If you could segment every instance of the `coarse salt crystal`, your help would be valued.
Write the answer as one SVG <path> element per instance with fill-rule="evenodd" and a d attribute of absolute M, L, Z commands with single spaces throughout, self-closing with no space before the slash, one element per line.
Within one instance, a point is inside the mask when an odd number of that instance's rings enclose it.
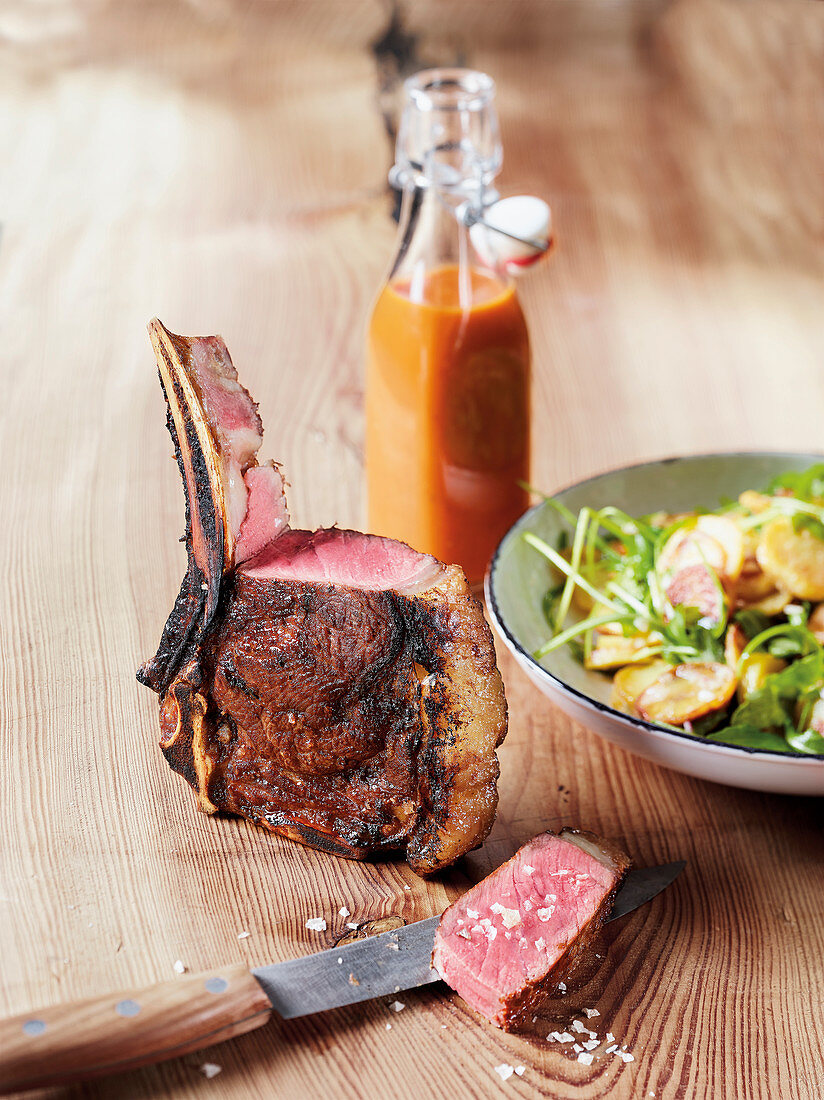
<path fill-rule="evenodd" d="M 357 930 L 360 926 L 355 922 L 348 922 L 346 926 L 348 929 L 353 930 Z"/>
<path fill-rule="evenodd" d="M 486 931 L 486 937 L 488 942 L 492 942 L 496 938 L 497 934 L 497 928 L 491 925 Z M 506 938 L 511 938 L 508 933 Z"/>
<path fill-rule="evenodd" d="M 541 922 L 548 922 L 554 913 L 554 906 L 548 906 L 550 907 L 542 908 L 537 910 L 537 916 Z"/>
<path fill-rule="evenodd" d="M 535 942 L 535 948 L 540 951 L 544 950 L 546 946 L 546 942 L 543 937 L 539 937 Z"/>
<path fill-rule="evenodd" d="M 502 922 L 505 927 L 510 929 L 517 926 L 521 923 L 521 919 L 519 911 L 515 909 L 503 909 L 501 914 Z"/>
<path fill-rule="evenodd" d="M 467 916 L 471 919 L 477 920 L 479 917 L 479 912 L 471 909 L 467 909 Z"/>
<path fill-rule="evenodd" d="M 565 982 L 559 982 L 557 987 L 560 992 L 565 993 L 567 990 L 567 986 Z"/>
<path fill-rule="evenodd" d="M 187 969 L 185 965 L 182 960 L 178 959 L 173 963 L 173 968 L 176 973 L 181 974 L 185 973 Z"/>
<path fill-rule="evenodd" d="M 501 1077 L 502 1081 L 506 1081 L 514 1074 L 514 1067 L 507 1064 L 502 1064 L 494 1067 L 494 1071 Z"/>
<path fill-rule="evenodd" d="M 572 873 L 571 869 L 567 868 L 562 868 L 550 874 L 550 877 L 564 877 Z"/>
<path fill-rule="evenodd" d="M 545 900 L 547 904 L 552 903 L 557 901 L 557 894 L 549 894 L 545 895 Z"/>
<path fill-rule="evenodd" d="M 311 918 L 306 921 L 306 928 L 309 930 L 318 932 L 327 930 L 327 924 L 325 919 L 320 917 L 315 918 Z"/>
<path fill-rule="evenodd" d="M 606 1048 L 606 1054 L 615 1053 L 618 1049 L 617 1045 L 612 1045 Z"/>
<path fill-rule="evenodd" d="M 535 867 L 528 865 L 524 865 L 523 870 L 525 874 L 530 875 L 534 873 Z"/>
<path fill-rule="evenodd" d="M 347 907 L 343 906 L 339 911 L 339 916 L 343 918 L 349 917 L 351 914 Z"/>
<path fill-rule="evenodd" d="M 401 1012 L 405 1008 L 404 1004 L 396 1000 L 391 1003 L 390 1007 L 397 1013 Z"/>
<path fill-rule="evenodd" d="M 576 1019 L 572 1023 L 571 1027 L 574 1032 L 583 1033 L 588 1030 L 580 1019 Z"/>
<path fill-rule="evenodd" d="M 570 1042 L 574 1040 L 574 1036 L 568 1032 L 564 1031 L 558 1035 L 559 1041 L 566 1042 Z"/>
<path fill-rule="evenodd" d="M 471 938 L 470 932 L 465 928 L 462 928 L 457 931 L 457 935 L 468 940 Z"/>
<path fill-rule="evenodd" d="M 404 884 L 403 889 L 407 892 L 411 891 L 411 886 L 407 884 Z"/>
<path fill-rule="evenodd" d="M 610 1043 L 612 1043 L 615 1041 L 615 1037 L 613 1033 L 609 1032 L 606 1035 L 606 1041 Z"/>
<path fill-rule="evenodd" d="M 524 910 L 529 911 L 533 908 L 531 900 L 527 898 L 523 902 L 523 906 Z"/>
<path fill-rule="evenodd" d="M 577 1061 L 580 1063 L 587 1065 L 591 1065 L 593 1061 L 594 1055 L 591 1053 L 582 1053 L 584 1052 L 578 1054 Z"/>
<path fill-rule="evenodd" d="M 522 1065 L 515 1067 L 515 1073 L 519 1076 L 523 1076 L 526 1068 Z"/>
<path fill-rule="evenodd" d="M 237 935 L 238 940 L 249 938 L 251 934 L 249 931 L 243 931 Z"/>
<path fill-rule="evenodd" d="M 617 1051 L 616 1053 L 623 1061 L 625 1063 L 633 1062 L 635 1060 L 633 1055 L 630 1053 L 622 1051 Z"/>
<path fill-rule="evenodd" d="M 596 1048 L 599 1044 L 599 1040 L 596 1038 L 592 1038 L 592 1039 L 585 1041 L 582 1045 L 585 1050 L 592 1050 Z"/>
<path fill-rule="evenodd" d="M 222 1071 L 222 1067 L 218 1064 L 206 1062 L 200 1066 L 200 1071 L 208 1080 L 218 1075 Z"/>
<path fill-rule="evenodd" d="M 391 1023 L 386 1023 L 385 1028 L 386 1030 L 390 1030 L 393 1028 L 392 1027 Z"/>
<path fill-rule="evenodd" d="M 592 1008 L 584 1008 L 583 1010 L 585 1014 L 588 1018 L 592 1018 L 600 1016 L 599 1010 Z"/>
<path fill-rule="evenodd" d="M 578 1043 L 573 1044 L 573 1050 L 576 1052 L 582 1051 L 583 1047 Z"/>
<path fill-rule="evenodd" d="M 496 902 L 491 904 L 490 909 L 491 913 L 500 914 L 504 911 L 504 907 L 500 903 Z"/>

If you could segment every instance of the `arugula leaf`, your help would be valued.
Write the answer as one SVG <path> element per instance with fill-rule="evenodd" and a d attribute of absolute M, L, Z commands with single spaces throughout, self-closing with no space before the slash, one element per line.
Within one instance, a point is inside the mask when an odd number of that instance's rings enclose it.
<path fill-rule="evenodd" d="M 820 503 L 824 498 L 824 462 L 813 465 L 804 471 L 790 471 L 776 477 L 770 482 L 766 490 L 767 495 L 774 495 L 783 490 L 790 490 L 797 498 L 814 503 Z"/>
<path fill-rule="evenodd" d="M 797 513 L 792 516 L 792 524 L 795 534 L 805 530 L 809 532 L 812 536 L 824 542 L 824 524 L 819 518 L 801 513 Z"/>
<path fill-rule="evenodd" d="M 817 755 L 824 755 L 824 737 L 821 733 L 814 729 L 808 729 L 802 732 L 791 731 L 787 733 L 786 739 L 788 744 L 796 751 Z"/>
<path fill-rule="evenodd" d="M 783 737 L 768 730 L 764 730 L 752 725 L 735 724 L 711 734 L 705 738 L 709 741 L 725 743 L 780 752 L 788 752 L 788 744 Z"/>
<path fill-rule="evenodd" d="M 760 611 L 748 609 L 745 609 L 737 612 L 734 616 L 734 621 L 740 625 L 748 640 L 751 640 L 770 627 L 771 623 L 770 617 Z"/>

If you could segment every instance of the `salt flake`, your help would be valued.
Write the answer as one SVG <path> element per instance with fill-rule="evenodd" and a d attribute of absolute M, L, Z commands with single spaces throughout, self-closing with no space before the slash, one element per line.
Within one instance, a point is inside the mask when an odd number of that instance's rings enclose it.
<path fill-rule="evenodd" d="M 625 1063 L 633 1062 L 635 1060 L 633 1055 L 631 1053 L 622 1051 L 617 1051 L 616 1053 L 623 1061 Z"/>
<path fill-rule="evenodd" d="M 351 914 L 347 907 L 343 906 L 339 911 L 339 916 L 343 918 L 349 917 Z"/>
<path fill-rule="evenodd" d="M 405 1008 L 404 1004 L 396 1000 L 391 1003 L 390 1007 L 397 1013 L 401 1012 Z"/>
<path fill-rule="evenodd" d="M 506 928 L 510 929 L 521 924 L 521 917 L 519 911 L 515 909 L 503 909 L 501 915 L 503 924 Z"/>
<path fill-rule="evenodd" d="M 173 967 L 174 971 L 179 974 L 182 974 L 186 972 L 187 968 L 182 961 L 179 959 L 174 962 Z"/>
<path fill-rule="evenodd" d="M 318 932 L 325 931 L 327 927 L 326 919 L 319 917 L 316 918 L 311 918 L 306 921 L 306 928 L 309 930 Z"/>
<path fill-rule="evenodd" d="M 535 942 L 535 948 L 540 951 L 543 951 L 546 946 L 546 942 L 543 937 L 539 937 Z"/>
<path fill-rule="evenodd" d="M 251 934 L 249 931 L 243 931 L 237 935 L 237 940 L 241 940 L 249 938 Z"/>
<path fill-rule="evenodd" d="M 523 870 L 525 874 L 530 875 L 534 873 L 535 869 L 533 866 L 528 865 L 524 865 Z"/>
<path fill-rule="evenodd" d="M 357 930 L 360 926 L 355 922 L 348 922 L 346 926 L 348 929 L 353 930 Z"/>
<path fill-rule="evenodd" d="M 573 1031 L 580 1033 L 584 1033 L 587 1029 L 581 1020 L 575 1019 L 571 1026 Z"/>
<path fill-rule="evenodd" d="M 537 910 L 537 916 L 541 922 L 548 922 L 554 913 L 554 906 L 548 906 L 550 907 L 542 908 Z"/>
<path fill-rule="evenodd" d="M 567 987 L 566 983 L 562 982 L 559 982 L 557 987 L 560 992 L 564 993 L 567 991 Z"/>
<path fill-rule="evenodd" d="M 533 906 L 531 900 L 527 898 L 522 902 L 524 910 L 529 911 L 531 910 Z"/>
<path fill-rule="evenodd" d="M 578 1054 L 577 1061 L 585 1065 L 591 1065 L 593 1061 L 594 1055 L 591 1053 L 587 1053 L 583 1052 Z"/>
<path fill-rule="evenodd" d="M 466 909 L 467 915 L 470 919 L 478 920 L 479 916 L 479 912 L 471 909 Z"/>
<path fill-rule="evenodd" d="M 502 1064 L 494 1067 L 494 1071 L 501 1077 L 502 1081 L 506 1081 L 514 1074 L 514 1067 L 507 1064 Z"/>
<path fill-rule="evenodd" d="M 588 1018 L 592 1018 L 600 1016 L 599 1010 L 592 1008 L 584 1008 L 583 1010 L 585 1014 Z"/>
<path fill-rule="evenodd" d="M 515 1073 L 519 1076 L 523 1076 L 526 1068 L 522 1065 L 515 1067 Z"/>
<path fill-rule="evenodd" d="M 218 1075 L 222 1071 L 222 1067 L 218 1064 L 208 1062 L 200 1065 L 200 1071 L 208 1080 Z"/>

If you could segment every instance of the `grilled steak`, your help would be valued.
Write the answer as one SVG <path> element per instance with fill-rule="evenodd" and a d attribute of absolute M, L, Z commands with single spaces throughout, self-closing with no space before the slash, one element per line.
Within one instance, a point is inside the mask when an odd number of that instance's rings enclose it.
<path fill-rule="evenodd" d="M 612 900 L 628 868 L 630 859 L 617 847 L 583 831 L 563 830 L 560 835 L 543 833 L 524 846 L 511 859 L 470 890 L 443 913 L 436 935 L 432 964 L 441 976 L 468 1004 L 504 1030 L 514 1030 L 547 1001 L 558 994 L 558 984 L 575 969 L 609 913 Z"/>
<path fill-rule="evenodd" d="M 256 462 L 263 429 L 254 403 L 240 383 L 222 339 L 176 337 L 155 320 L 150 328 L 186 498 L 188 569 L 156 654 L 138 671 L 138 679 L 160 695 L 161 747 L 169 762 L 195 788 L 202 811 L 229 811 L 302 843 L 356 859 L 383 850 L 404 849 L 411 865 L 422 874 L 441 868 L 483 841 L 495 817 L 498 768 L 495 750 L 506 732 L 506 706 L 490 631 L 461 571 L 391 540 L 336 528 L 311 532 L 290 529 L 280 469 Z"/>

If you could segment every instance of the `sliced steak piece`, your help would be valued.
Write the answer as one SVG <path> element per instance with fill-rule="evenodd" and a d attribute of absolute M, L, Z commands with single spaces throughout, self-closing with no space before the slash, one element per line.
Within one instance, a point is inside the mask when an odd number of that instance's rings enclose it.
<path fill-rule="evenodd" d="M 281 473 L 275 464 L 257 464 L 262 428 L 256 406 L 241 383 L 220 337 L 186 339 L 168 332 L 156 320 L 150 327 L 186 497 L 188 569 L 155 657 L 143 665 L 137 677 L 160 695 L 161 748 L 172 766 L 195 788 L 202 811 L 231 811 L 292 839 L 356 859 L 377 851 L 404 849 L 411 865 L 422 874 L 443 867 L 483 841 L 495 817 L 498 767 L 495 749 L 506 733 L 506 705 L 489 629 L 461 571 L 392 540 L 335 528 L 311 532 L 290 529 Z"/>
<path fill-rule="evenodd" d="M 432 967 L 472 1007 L 504 1030 L 514 1030 L 544 1003 L 558 994 L 558 983 L 576 967 L 608 915 L 615 894 L 630 864 L 629 857 L 615 845 L 585 832 L 565 828 L 560 834 L 544 833 L 533 839 L 498 869 L 467 892 L 443 913 L 436 935 Z"/>

